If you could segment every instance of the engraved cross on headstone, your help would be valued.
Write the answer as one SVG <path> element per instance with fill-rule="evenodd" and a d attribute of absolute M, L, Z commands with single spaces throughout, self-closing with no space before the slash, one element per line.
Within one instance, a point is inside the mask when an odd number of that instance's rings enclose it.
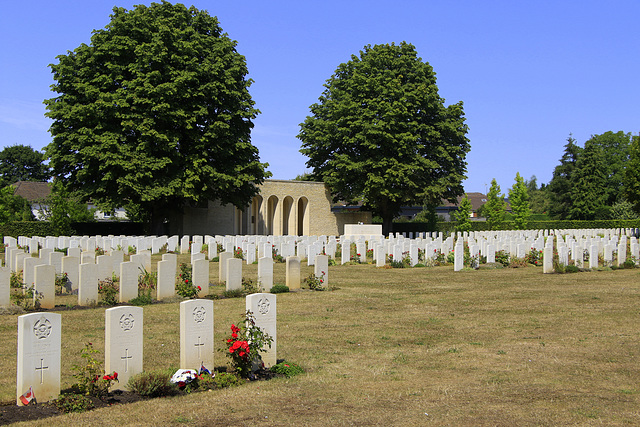
<path fill-rule="evenodd" d="M 40 385 L 41 384 L 43 384 L 43 380 L 44 370 L 48 370 L 49 369 L 48 366 L 43 366 L 43 360 L 41 357 L 40 361 L 41 359 L 40 367 L 36 367 L 35 369 L 36 371 L 40 371 L 41 381 Z"/>
<path fill-rule="evenodd" d="M 125 364 L 125 372 L 128 372 L 128 360 L 133 358 L 132 357 L 131 355 L 128 355 L 128 349 L 129 348 L 125 349 L 125 356 L 123 356 L 122 355 L 121 360 L 124 360 Z"/>
<path fill-rule="evenodd" d="M 201 342 L 201 338 L 199 335 L 197 342 L 193 345 L 197 347 L 198 353 L 198 358 L 201 358 L 201 347 L 202 347 L 206 344 L 203 342 Z"/>

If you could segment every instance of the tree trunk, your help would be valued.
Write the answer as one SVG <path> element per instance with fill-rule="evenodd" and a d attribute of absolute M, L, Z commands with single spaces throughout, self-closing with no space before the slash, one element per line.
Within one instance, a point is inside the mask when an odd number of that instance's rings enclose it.
<path fill-rule="evenodd" d="M 392 231 L 393 223 L 393 215 L 388 215 L 383 216 L 382 233 L 385 238 L 389 233 L 393 232 Z"/>

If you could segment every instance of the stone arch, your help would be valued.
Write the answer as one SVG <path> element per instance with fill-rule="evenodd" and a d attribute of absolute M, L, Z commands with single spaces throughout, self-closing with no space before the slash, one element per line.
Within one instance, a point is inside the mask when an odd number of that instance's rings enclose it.
<path fill-rule="evenodd" d="M 308 198 L 303 196 L 298 199 L 297 206 L 297 235 L 309 235 L 309 224 L 308 203 Z"/>
<path fill-rule="evenodd" d="M 295 211 L 293 208 L 294 202 L 292 196 L 286 196 L 282 202 L 282 235 L 292 235 L 297 232 L 296 227 L 296 218 Z"/>
<path fill-rule="evenodd" d="M 280 211 L 279 200 L 277 196 L 273 195 L 267 199 L 266 208 L 266 235 L 279 235 L 281 230 L 280 224 L 278 220 Z"/>
<path fill-rule="evenodd" d="M 258 195 L 253 198 L 251 206 L 251 210 L 250 214 L 251 218 L 250 234 L 254 235 L 263 234 L 265 229 L 265 219 L 263 215 L 262 208 L 263 200 L 262 196 Z"/>

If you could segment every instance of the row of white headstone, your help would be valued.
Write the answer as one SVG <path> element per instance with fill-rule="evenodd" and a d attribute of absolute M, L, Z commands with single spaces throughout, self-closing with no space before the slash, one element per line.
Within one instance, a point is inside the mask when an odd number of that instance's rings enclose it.
<path fill-rule="evenodd" d="M 42 402 L 57 398 L 60 392 L 61 358 L 62 315 L 48 312 L 40 312 L 18 316 L 17 365 L 17 379 L 16 396 L 18 405 L 22 405 L 21 396 L 31 388 L 38 402 Z M 119 382 L 111 389 L 124 389 L 131 377 L 143 371 L 143 308 L 132 306 L 120 306 L 105 310 L 105 373 L 117 372 Z M 180 368 L 197 370 L 202 366 L 214 369 L 214 309 L 212 300 L 204 299 L 196 299 L 180 302 Z M 261 355 L 265 367 L 272 367 L 276 362 L 277 337 L 276 330 L 276 294 L 259 293 L 246 296 L 246 310 L 253 314 L 256 326 L 260 328 L 273 339 L 270 347 L 265 348 Z"/>
<path fill-rule="evenodd" d="M 110 278 L 115 274 L 120 280 L 118 301 L 124 304 L 138 296 L 138 277 L 145 271 L 151 271 L 151 254 L 148 250 L 131 256 L 128 262 L 123 262 L 123 254 L 120 250 L 108 255 L 100 255 L 96 258 L 97 264 L 90 262 L 80 264 L 78 256 L 66 256 L 61 252 L 40 251 L 41 257 L 33 257 L 16 247 L 7 247 L 5 257 L 8 267 L 0 268 L 0 306 L 8 306 L 10 302 L 10 272 L 18 270 L 22 264 L 23 282 L 28 286 L 32 286 L 40 298 L 39 303 L 42 308 L 51 309 L 55 307 L 55 282 L 56 274 L 66 274 L 72 291 L 77 291 L 79 306 L 91 306 L 97 303 L 99 295 L 98 289 L 99 281 Z M 157 276 L 156 299 L 161 300 L 176 296 L 175 284 L 177 271 L 177 254 L 162 254 L 162 260 L 157 263 Z M 242 260 L 234 257 L 232 252 L 221 252 L 219 256 L 219 281 L 226 284 L 226 290 L 242 289 Z M 200 289 L 197 296 L 201 298 L 209 294 L 209 283 L 210 263 L 202 253 L 194 253 L 191 257 L 191 264 L 193 285 Z M 261 257 L 258 261 L 257 283 L 261 292 L 269 292 L 273 284 L 273 257 Z M 299 257 L 289 255 L 286 259 L 286 285 L 291 289 L 299 289 L 301 282 L 301 262 Z M 328 256 L 318 255 L 315 265 L 315 274 L 323 280 L 324 285 L 328 286 Z M 48 256 L 48 262 L 42 256 Z"/>

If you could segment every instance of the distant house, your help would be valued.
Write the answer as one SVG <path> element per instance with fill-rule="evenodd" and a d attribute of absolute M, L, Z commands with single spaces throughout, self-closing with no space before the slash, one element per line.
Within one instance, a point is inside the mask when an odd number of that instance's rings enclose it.
<path fill-rule="evenodd" d="M 446 200 L 442 200 L 442 204 L 436 208 L 436 213 L 438 216 L 440 221 L 448 221 L 455 220 L 453 214 L 458 208 L 463 196 L 458 196 L 456 203 L 452 203 Z M 481 221 L 482 220 L 477 213 L 481 206 L 483 206 L 487 201 L 487 197 L 485 194 L 477 192 L 469 192 L 471 193 L 466 193 L 472 205 L 472 209 L 470 217 Z M 399 216 L 410 220 L 415 218 L 415 216 L 423 210 L 423 206 L 405 206 L 407 207 L 402 207 Z M 507 203 L 507 211 L 509 211 L 509 206 Z"/>
<path fill-rule="evenodd" d="M 11 185 L 15 188 L 14 195 L 20 196 L 27 200 L 30 203 L 32 212 L 34 216 L 37 220 L 43 220 L 43 209 L 47 206 L 42 204 L 46 198 L 50 195 L 51 191 L 49 183 L 47 182 L 19 181 Z"/>
<path fill-rule="evenodd" d="M 458 196 L 455 204 L 444 200 L 442 205 L 436 208 L 436 213 L 443 218 L 440 220 L 449 221 L 454 220 L 453 212 L 457 211 L 459 205 L 464 196 Z M 485 194 L 476 192 L 465 193 L 472 205 L 472 210 L 470 216 L 472 218 L 479 218 L 477 212 L 487 201 L 487 197 Z"/>
<path fill-rule="evenodd" d="M 48 207 L 44 203 L 51 192 L 51 188 L 50 183 L 45 182 L 19 181 L 11 185 L 15 188 L 14 194 L 22 197 L 28 201 L 31 205 L 31 209 L 34 216 L 37 220 L 44 220 L 43 212 Z M 99 221 L 108 221 L 116 219 L 121 220 L 127 220 L 126 211 L 122 208 L 117 208 L 114 213 L 105 213 L 97 209 L 94 214 L 95 219 Z M 96 207 L 92 203 L 88 203 L 86 208 L 91 209 Z"/>

